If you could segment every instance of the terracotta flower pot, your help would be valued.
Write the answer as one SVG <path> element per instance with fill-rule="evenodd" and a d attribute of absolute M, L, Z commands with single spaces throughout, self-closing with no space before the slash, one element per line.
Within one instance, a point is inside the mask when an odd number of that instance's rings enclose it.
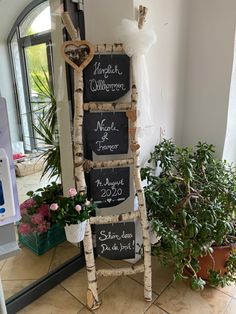
<path fill-rule="evenodd" d="M 232 249 L 236 249 L 236 243 L 234 243 L 230 246 L 227 246 L 213 247 L 213 252 L 211 255 L 209 254 L 205 255 L 207 256 L 199 257 L 200 271 L 196 274 L 204 280 L 208 280 L 209 275 L 208 274 L 209 269 L 216 270 L 214 271 L 219 271 L 221 275 L 224 275 L 227 271 L 225 267 L 226 261 L 228 260 L 230 253 Z"/>

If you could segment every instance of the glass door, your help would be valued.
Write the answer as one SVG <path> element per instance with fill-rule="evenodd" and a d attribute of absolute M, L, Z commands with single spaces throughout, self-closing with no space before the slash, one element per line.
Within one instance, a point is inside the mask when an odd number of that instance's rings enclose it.
<path fill-rule="evenodd" d="M 52 57 L 50 41 L 41 43 L 25 47 L 23 51 L 24 55 L 26 75 L 26 80 L 25 85 L 27 89 L 26 93 L 28 96 L 27 112 L 25 113 L 28 122 L 31 126 L 30 131 L 30 136 L 31 150 L 36 149 L 37 151 L 47 149 L 50 144 L 42 134 L 53 132 L 55 130 L 55 126 L 49 125 L 51 121 L 47 117 L 48 113 L 52 110 L 55 103 L 55 98 L 53 94 L 52 69 L 51 62 Z M 24 133 L 25 124 L 22 124 L 23 132 Z M 52 134 L 48 134 L 48 138 L 52 138 Z"/>

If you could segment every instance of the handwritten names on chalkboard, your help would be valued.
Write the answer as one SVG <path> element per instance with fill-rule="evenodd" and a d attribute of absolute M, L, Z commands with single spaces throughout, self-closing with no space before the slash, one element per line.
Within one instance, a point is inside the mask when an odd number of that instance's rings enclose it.
<path fill-rule="evenodd" d="M 105 224 L 96 226 L 96 239 L 97 253 L 102 256 L 111 259 L 129 259 L 135 257 L 135 226 L 134 222 L 127 222 L 125 223 Z"/>
<path fill-rule="evenodd" d="M 116 205 L 122 202 L 128 198 L 130 193 L 129 181 L 130 174 L 130 170 L 127 166 L 123 168 L 115 168 L 99 169 L 95 169 L 90 172 L 90 190 L 91 196 L 96 204 L 100 207 L 111 207 Z"/>
<path fill-rule="evenodd" d="M 95 55 L 93 59 L 85 69 L 84 72 L 84 98 L 86 102 L 91 101 L 112 101 L 117 99 L 123 96 L 129 91 L 130 87 L 130 58 L 126 55 L 107 54 L 105 55 Z"/>
<path fill-rule="evenodd" d="M 128 119 L 124 112 L 108 113 L 96 113 L 86 112 L 84 115 L 85 142 L 85 146 L 98 155 L 124 154 L 128 152 Z"/>

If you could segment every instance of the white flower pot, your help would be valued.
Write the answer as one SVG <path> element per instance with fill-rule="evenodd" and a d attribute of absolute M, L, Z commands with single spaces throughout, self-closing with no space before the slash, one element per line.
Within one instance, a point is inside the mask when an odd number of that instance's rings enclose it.
<path fill-rule="evenodd" d="M 66 225 L 64 228 L 65 228 L 65 232 L 67 240 L 72 243 L 76 243 L 81 242 L 84 238 L 85 231 L 87 222 L 87 220 L 84 221 L 77 224 Z"/>

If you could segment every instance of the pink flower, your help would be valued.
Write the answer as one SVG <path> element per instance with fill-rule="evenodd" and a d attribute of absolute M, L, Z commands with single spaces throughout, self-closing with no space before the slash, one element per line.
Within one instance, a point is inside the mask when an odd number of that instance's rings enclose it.
<path fill-rule="evenodd" d="M 56 203 L 52 203 L 50 206 L 50 210 L 55 211 L 59 208 L 58 204 Z"/>
<path fill-rule="evenodd" d="M 48 204 L 43 204 L 42 206 L 37 209 L 37 212 L 43 216 L 44 217 L 46 217 L 50 215 L 49 206 Z"/>
<path fill-rule="evenodd" d="M 75 188 L 70 188 L 68 192 L 68 195 L 71 197 L 73 197 L 77 195 L 77 192 Z"/>
<path fill-rule="evenodd" d="M 44 233 L 48 231 L 49 227 L 45 222 L 43 223 L 38 225 L 36 229 L 35 230 L 40 233 Z"/>
<path fill-rule="evenodd" d="M 26 207 L 27 208 L 32 207 L 36 204 L 35 203 L 34 199 L 29 199 L 24 202 Z"/>
<path fill-rule="evenodd" d="M 18 228 L 19 233 L 27 235 L 25 234 L 28 234 L 32 232 L 31 226 L 29 224 L 25 223 L 20 223 L 19 227 Z"/>
<path fill-rule="evenodd" d="M 42 223 L 44 219 L 44 217 L 39 213 L 35 213 L 37 214 L 32 215 L 31 220 L 32 223 L 37 225 Z"/>
<path fill-rule="evenodd" d="M 77 204 L 75 207 L 76 211 L 79 213 L 82 209 L 81 205 Z"/>
<path fill-rule="evenodd" d="M 27 209 L 34 206 L 35 205 L 35 201 L 32 199 L 27 199 L 29 200 L 25 200 L 21 205 L 20 203 L 20 210 L 21 214 L 27 214 Z"/>

